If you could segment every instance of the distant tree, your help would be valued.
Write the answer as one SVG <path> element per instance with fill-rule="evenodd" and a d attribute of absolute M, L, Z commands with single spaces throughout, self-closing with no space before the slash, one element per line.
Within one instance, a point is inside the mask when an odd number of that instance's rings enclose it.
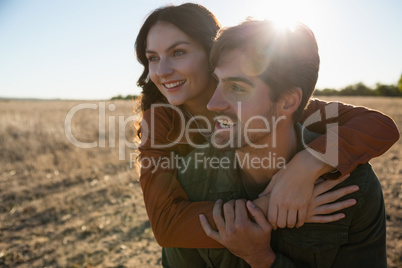
<path fill-rule="evenodd" d="M 373 90 L 362 83 L 361 82 L 353 85 L 351 85 L 346 87 L 340 91 L 340 95 L 351 96 L 357 96 L 355 95 L 364 96 L 372 96 L 377 94 L 373 91 Z"/>
<path fill-rule="evenodd" d="M 123 96 L 121 95 L 117 95 L 119 96 L 115 96 L 110 99 L 112 100 L 118 100 L 123 99 Z"/>
<path fill-rule="evenodd" d="M 325 88 L 326 89 L 319 90 L 315 90 L 314 93 L 315 96 L 334 96 L 339 95 L 339 91 L 335 89 Z"/>
<path fill-rule="evenodd" d="M 362 83 L 358 83 L 355 88 L 356 95 L 365 96 L 371 96 L 376 95 L 375 91 L 372 89 L 368 87 Z"/>
<path fill-rule="evenodd" d="M 117 95 L 119 96 L 115 96 L 110 99 L 113 100 L 135 100 L 140 97 L 137 95 L 128 95 L 124 97 L 121 95 Z"/>
<path fill-rule="evenodd" d="M 402 97 L 402 75 L 398 82 L 398 85 L 384 85 L 377 82 L 375 90 L 360 82 L 356 84 L 347 86 L 344 88 L 339 90 L 326 88 L 322 90 L 315 90 L 314 96 L 383 96 L 396 97 L 394 96 Z"/>
<path fill-rule="evenodd" d="M 393 85 L 385 85 L 378 83 L 377 82 L 376 89 L 375 89 L 378 93 L 378 95 L 383 96 L 402 96 L 402 93 L 397 86 Z"/>

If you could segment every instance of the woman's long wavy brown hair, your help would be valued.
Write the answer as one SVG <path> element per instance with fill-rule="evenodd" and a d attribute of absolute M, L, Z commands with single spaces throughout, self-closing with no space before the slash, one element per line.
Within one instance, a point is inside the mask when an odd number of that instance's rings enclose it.
<path fill-rule="evenodd" d="M 148 60 L 145 53 L 147 37 L 150 29 L 159 21 L 170 23 L 182 31 L 191 38 L 203 46 L 208 56 L 212 47 L 214 38 L 220 28 L 220 24 L 212 13 L 207 9 L 200 5 L 192 3 L 187 3 L 177 6 L 167 6 L 159 8 L 154 11 L 147 17 L 140 30 L 137 36 L 135 44 L 135 51 L 138 60 L 144 68 L 142 73 L 137 82 L 137 84 L 142 90 L 142 96 L 138 105 L 138 109 L 142 112 L 150 108 L 153 103 L 163 102 L 167 103 L 166 99 L 158 89 L 154 83 L 149 79 L 149 71 Z M 140 124 L 137 128 L 137 136 L 140 137 L 141 133 Z"/>

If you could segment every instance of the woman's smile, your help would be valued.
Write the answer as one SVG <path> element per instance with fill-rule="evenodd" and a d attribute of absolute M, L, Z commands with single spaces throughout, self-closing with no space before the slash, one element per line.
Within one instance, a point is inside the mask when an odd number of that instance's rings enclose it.
<path fill-rule="evenodd" d="M 185 80 L 178 80 L 174 81 L 171 81 L 163 83 L 161 84 L 169 91 L 174 91 L 178 89 L 182 85 L 187 81 Z"/>

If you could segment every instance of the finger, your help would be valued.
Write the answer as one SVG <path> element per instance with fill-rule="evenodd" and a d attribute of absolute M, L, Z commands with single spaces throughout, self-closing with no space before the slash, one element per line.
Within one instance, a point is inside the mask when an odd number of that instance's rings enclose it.
<path fill-rule="evenodd" d="M 345 217 L 345 214 L 343 213 L 338 213 L 338 214 L 322 216 L 314 216 L 310 217 L 309 223 L 325 223 L 337 221 Z"/>
<path fill-rule="evenodd" d="M 262 230 L 267 231 L 267 232 L 272 230 L 272 226 L 271 225 L 267 220 L 262 210 L 253 203 L 251 201 L 247 201 L 246 205 L 248 210 L 254 219 L 257 225 L 259 225 Z"/>
<path fill-rule="evenodd" d="M 212 228 L 208 222 L 206 218 L 203 214 L 200 214 L 199 217 L 201 225 L 204 230 L 204 231 L 208 237 L 210 237 L 215 240 L 219 242 L 220 242 L 220 237 L 219 232 L 216 231 L 212 229 Z"/>
<path fill-rule="evenodd" d="M 347 200 L 346 200 L 330 204 L 320 206 L 315 209 L 314 210 L 314 214 L 318 215 L 319 214 L 330 214 L 335 212 L 352 206 L 356 204 L 356 200 L 354 199 L 349 199 Z"/>
<path fill-rule="evenodd" d="M 235 211 L 234 212 L 235 206 L 235 200 L 231 200 L 227 202 L 223 205 L 223 207 L 224 217 L 226 229 L 230 231 L 230 230 L 234 230 Z"/>
<path fill-rule="evenodd" d="M 304 225 L 304 223 L 306 219 L 307 208 L 305 209 L 299 209 L 298 211 L 296 227 L 298 228 Z"/>
<path fill-rule="evenodd" d="M 313 201 L 316 207 L 321 206 L 319 205 L 330 203 L 335 201 L 342 197 L 343 197 L 351 193 L 355 192 L 359 190 L 359 187 L 356 185 L 353 185 L 345 187 L 332 191 L 328 192 L 316 197 Z"/>
<path fill-rule="evenodd" d="M 268 211 L 268 220 L 272 226 L 272 227 L 275 231 L 277 228 L 278 209 L 277 205 L 272 201 L 272 198 L 270 198 L 269 206 Z"/>
<path fill-rule="evenodd" d="M 247 213 L 245 200 L 241 199 L 235 201 L 235 223 L 237 227 L 245 227 L 245 225 L 249 220 Z"/>
<path fill-rule="evenodd" d="M 318 184 L 314 187 L 313 195 L 316 196 L 317 196 L 331 189 L 337 185 L 341 183 L 347 179 L 350 175 L 351 174 L 348 174 L 336 180 L 326 180 Z"/>
<path fill-rule="evenodd" d="M 337 185 L 341 183 L 347 179 L 350 175 L 351 174 L 346 174 L 346 175 L 340 178 L 333 180 L 325 180 L 324 178 L 323 182 L 320 183 L 313 189 L 317 189 L 317 193 L 318 195 L 323 193 L 331 189 Z"/>
<path fill-rule="evenodd" d="M 298 212 L 298 210 L 292 209 L 291 208 L 288 212 L 287 217 L 287 227 L 292 228 L 296 225 L 297 218 Z"/>
<path fill-rule="evenodd" d="M 221 200 L 217 200 L 215 203 L 213 210 L 213 218 L 217 227 L 219 231 L 224 229 L 225 227 L 225 221 L 222 215 L 222 205 L 223 201 Z"/>
<path fill-rule="evenodd" d="M 282 208 L 278 209 L 278 214 L 277 227 L 280 228 L 285 228 L 287 223 L 287 218 L 288 212 L 286 208 L 286 210 Z"/>
<path fill-rule="evenodd" d="M 262 193 L 259 194 L 259 197 L 270 194 L 272 191 L 276 181 L 276 179 L 277 178 L 273 177 L 267 186 Z"/>

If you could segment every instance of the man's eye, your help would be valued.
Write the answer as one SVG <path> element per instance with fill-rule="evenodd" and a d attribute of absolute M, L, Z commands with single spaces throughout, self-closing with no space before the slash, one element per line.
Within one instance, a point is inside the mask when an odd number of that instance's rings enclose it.
<path fill-rule="evenodd" d="M 245 92 L 246 90 L 242 87 L 238 85 L 234 84 L 231 86 L 231 90 L 235 92 L 242 93 L 240 92 Z"/>
<path fill-rule="evenodd" d="M 175 50 L 173 53 L 174 56 L 180 56 L 186 53 L 185 52 L 184 50 Z"/>

